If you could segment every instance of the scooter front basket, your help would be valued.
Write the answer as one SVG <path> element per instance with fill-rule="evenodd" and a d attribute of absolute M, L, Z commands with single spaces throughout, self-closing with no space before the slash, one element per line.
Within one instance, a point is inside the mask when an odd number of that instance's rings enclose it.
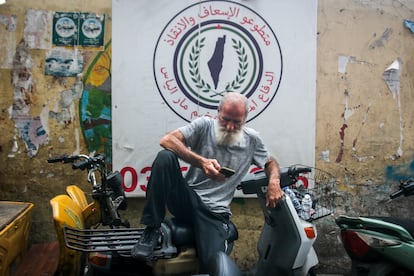
<path fill-rule="evenodd" d="M 329 173 L 325 171 L 316 168 L 312 168 L 311 172 L 303 174 L 299 177 L 297 182 L 291 186 L 292 189 L 295 193 L 299 201 L 302 202 L 303 197 L 307 194 L 311 195 L 312 203 L 312 207 L 310 215 L 310 218 L 305 220 L 311 221 L 319 219 L 325 217 L 334 213 L 335 205 L 335 199 L 337 194 L 336 190 L 337 186 L 337 182 L 335 177 Z M 302 218 L 301 214 L 299 214 Z"/>

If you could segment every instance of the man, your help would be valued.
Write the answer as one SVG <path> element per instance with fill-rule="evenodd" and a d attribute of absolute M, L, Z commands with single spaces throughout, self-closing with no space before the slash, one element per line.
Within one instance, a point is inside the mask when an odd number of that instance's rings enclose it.
<path fill-rule="evenodd" d="M 169 133 L 161 139 L 160 144 L 165 149 L 158 154 L 153 164 L 146 196 L 147 201 L 142 214 L 141 223 L 147 226 L 141 238 L 132 250 L 132 255 L 137 258 L 145 259 L 150 258 L 160 236 L 160 225 L 165 216 L 165 206 L 177 218 L 193 225 L 194 229 L 198 256 L 200 261 L 200 272 L 205 273 L 209 259 L 219 251 L 225 251 L 228 227 L 231 213 L 229 207 L 236 188 L 252 164 L 264 168 L 269 179 L 266 203 L 269 207 L 275 207 L 277 203 L 283 196 L 283 192 L 280 187 L 280 174 L 278 162 L 270 156 L 257 132 L 245 126 L 248 110 L 248 102 L 246 97 L 238 93 L 228 93 L 222 99 L 219 105 L 217 119 L 212 119 L 205 117 L 199 118 L 187 125 Z M 181 174 L 178 157 L 191 165 L 185 177 Z M 223 167 L 228 167 L 235 171 L 234 175 L 227 177 L 219 171 Z"/>

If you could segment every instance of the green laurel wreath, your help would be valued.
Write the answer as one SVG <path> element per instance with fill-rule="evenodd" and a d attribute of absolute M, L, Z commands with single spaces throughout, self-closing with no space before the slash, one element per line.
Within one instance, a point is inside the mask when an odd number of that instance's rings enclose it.
<path fill-rule="evenodd" d="M 248 65 L 246 52 L 240 41 L 236 41 L 235 39 L 232 39 L 233 44 L 233 48 L 235 49 L 238 56 L 238 69 L 236 77 L 233 81 L 227 84 L 224 90 L 219 92 L 212 89 L 210 84 L 203 79 L 201 77 L 199 70 L 199 59 L 201 50 L 205 45 L 205 37 L 200 40 L 199 42 L 198 38 L 195 43 L 192 47 L 189 56 L 189 72 L 191 76 L 191 79 L 197 88 L 198 88 L 204 93 L 213 92 L 213 96 L 212 94 L 211 97 L 219 96 L 223 96 L 224 93 L 231 92 L 235 90 L 240 88 L 245 79 L 247 72 Z"/>
<path fill-rule="evenodd" d="M 238 54 L 238 58 L 239 62 L 238 67 L 238 72 L 236 76 L 236 79 L 234 80 L 230 83 L 226 85 L 225 89 L 227 92 L 238 89 L 240 88 L 242 83 L 245 81 L 245 76 L 246 78 L 248 64 L 247 61 L 247 55 L 245 51 L 245 49 L 242 45 L 240 41 L 237 42 L 235 39 L 232 39 L 233 44 L 233 48 L 236 49 L 236 53 Z"/>
<path fill-rule="evenodd" d="M 210 84 L 205 82 L 201 77 L 199 71 L 199 58 L 201 50 L 205 45 L 204 44 L 205 38 L 206 37 L 202 38 L 200 42 L 199 42 L 198 38 L 196 41 L 194 46 L 193 44 L 191 51 L 189 55 L 189 65 L 190 69 L 189 72 L 191 76 L 191 78 L 197 88 L 201 89 L 201 91 L 206 93 L 210 91 L 212 89 L 211 88 Z"/>

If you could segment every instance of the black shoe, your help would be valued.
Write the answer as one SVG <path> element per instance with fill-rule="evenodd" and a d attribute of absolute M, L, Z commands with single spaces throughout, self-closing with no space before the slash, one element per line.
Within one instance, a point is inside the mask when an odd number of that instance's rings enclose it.
<path fill-rule="evenodd" d="M 139 240 L 134 246 L 131 251 L 131 254 L 133 258 L 141 259 L 144 260 L 148 261 L 152 259 L 154 250 L 156 248 L 160 241 L 161 237 L 160 229 L 155 227 L 146 227 L 142 235 Z"/>

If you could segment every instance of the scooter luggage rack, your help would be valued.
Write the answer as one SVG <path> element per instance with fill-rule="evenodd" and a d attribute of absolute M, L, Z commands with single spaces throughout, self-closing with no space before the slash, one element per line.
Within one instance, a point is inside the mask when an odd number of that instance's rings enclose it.
<path fill-rule="evenodd" d="M 65 243 L 67 247 L 77 251 L 88 252 L 99 252 L 116 251 L 119 253 L 129 253 L 138 240 L 141 236 L 143 232 L 143 228 L 127 228 L 105 229 L 78 229 L 65 226 L 63 229 Z"/>
<path fill-rule="evenodd" d="M 299 177 L 299 181 L 293 185 L 292 189 L 301 203 L 305 194 L 309 194 L 312 199 L 312 205 L 311 216 L 307 221 L 313 221 L 325 217 L 334 213 L 337 182 L 333 175 L 325 171 L 316 168 L 312 168 L 312 172 L 302 175 L 304 176 Z"/>

